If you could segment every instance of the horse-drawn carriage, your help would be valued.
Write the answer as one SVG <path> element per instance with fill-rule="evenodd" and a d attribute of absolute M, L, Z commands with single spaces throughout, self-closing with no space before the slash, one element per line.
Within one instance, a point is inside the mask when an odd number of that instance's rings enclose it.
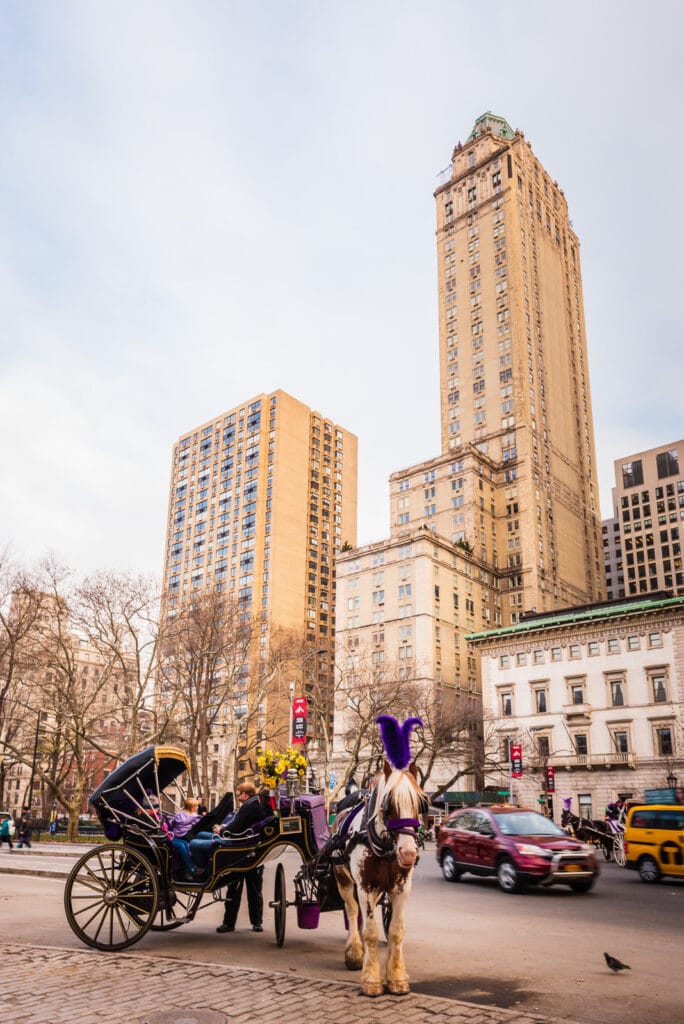
<path fill-rule="evenodd" d="M 603 820 L 583 818 L 573 814 L 567 805 L 562 812 L 561 825 L 572 832 L 577 839 L 601 847 L 606 861 L 612 860 L 620 866 L 625 866 L 626 860 L 624 845 L 624 811 L 613 817 L 607 817 Z"/>
<path fill-rule="evenodd" d="M 375 950 L 377 944 L 376 905 L 381 906 L 384 931 L 394 955 L 387 957 L 398 980 L 387 978 L 390 991 L 409 991 L 400 949 L 403 938 L 403 911 L 417 857 L 418 815 L 424 797 L 409 772 L 387 769 L 377 790 L 378 803 L 365 801 L 347 814 L 347 821 L 331 836 L 323 797 L 311 794 L 282 794 L 276 812 L 245 832 L 210 844 L 205 868 L 190 878 L 177 863 L 165 823 L 164 806 L 170 806 L 174 787 L 180 796 L 179 778 L 190 768 L 184 751 L 170 746 L 151 746 L 115 769 L 90 798 L 109 842 L 87 851 L 76 863 L 67 880 L 64 897 L 67 920 L 74 933 L 87 945 L 106 952 L 127 949 L 150 931 L 170 931 L 192 921 L 199 910 L 223 898 L 222 890 L 236 873 L 244 873 L 283 853 L 287 847 L 300 853 L 301 867 L 294 879 L 294 901 L 288 902 L 283 863 L 276 865 L 273 900 L 269 904 L 273 910 L 277 946 L 284 944 L 287 907 L 295 905 L 299 928 L 316 928 L 320 912 L 345 909 L 349 934 L 344 958 L 349 969 L 363 969 L 362 981 L 365 994 L 376 995 L 382 991 Z M 366 872 L 377 854 L 383 861 L 382 880 L 368 893 L 354 870 L 360 854 L 366 861 Z M 193 828 L 207 829 L 223 820 L 229 802 L 223 802 L 203 818 Z"/>

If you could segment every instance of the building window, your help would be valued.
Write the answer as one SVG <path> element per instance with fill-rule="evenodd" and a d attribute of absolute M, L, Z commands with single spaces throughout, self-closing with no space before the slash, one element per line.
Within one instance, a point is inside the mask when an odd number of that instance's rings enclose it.
<path fill-rule="evenodd" d="M 579 644 L 574 644 L 570 644 L 569 652 L 570 654 L 570 658 L 576 659 L 580 658 L 581 650 Z"/>
<path fill-rule="evenodd" d="M 580 817 L 588 819 L 592 819 L 593 815 L 592 810 L 592 799 L 591 794 L 578 794 L 578 808 Z"/>
<path fill-rule="evenodd" d="M 651 682 L 654 702 L 659 703 L 667 702 L 667 694 L 666 679 L 664 673 L 651 674 Z"/>
<path fill-rule="evenodd" d="M 590 641 L 587 646 L 588 656 L 597 656 L 599 653 L 599 643 L 596 641 Z"/>
<path fill-rule="evenodd" d="M 562 651 L 560 647 L 553 647 L 551 650 L 551 661 L 560 661 L 562 658 Z"/>
<path fill-rule="evenodd" d="M 620 649 L 619 640 L 616 638 L 612 638 L 607 641 L 608 654 L 619 653 Z"/>
<path fill-rule="evenodd" d="M 650 648 L 658 648 L 662 647 L 662 636 L 660 632 L 649 633 L 648 643 Z"/>
<path fill-rule="evenodd" d="M 535 689 L 535 695 L 536 707 L 537 713 L 546 713 L 548 709 L 547 700 L 547 691 L 544 689 Z"/>
<path fill-rule="evenodd" d="M 628 639 L 628 650 L 633 651 L 640 649 L 640 641 L 638 636 L 629 636 Z"/>
<path fill-rule="evenodd" d="M 668 451 L 657 454 L 656 461 L 658 478 L 661 479 L 679 474 L 679 462 L 677 449 L 673 449 Z"/>
<path fill-rule="evenodd" d="M 612 739 L 615 752 L 622 754 L 627 754 L 629 750 L 628 732 L 625 730 L 616 730 L 612 732 Z"/>
<path fill-rule="evenodd" d="M 501 699 L 502 713 L 504 717 L 508 717 L 512 716 L 512 693 L 506 692 L 501 694 Z"/>
<path fill-rule="evenodd" d="M 574 705 L 580 705 L 584 703 L 584 684 L 576 682 L 569 685 L 571 702 Z"/>
<path fill-rule="evenodd" d="M 534 664 L 543 664 L 544 660 L 544 655 L 542 650 L 534 650 Z"/>
<path fill-rule="evenodd" d="M 623 487 L 626 489 L 643 484 L 644 480 L 643 475 L 643 468 L 641 460 L 633 460 L 635 461 L 624 463 L 622 467 Z"/>
<path fill-rule="evenodd" d="M 500 658 L 500 668 L 510 668 L 510 658 L 506 655 L 502 655 Z"/>
<path fill-rule="evenodd" d="M 579 756 L 587 756 L 588 752 L 588 739 L 587 734 L 577 733 L 573 736 L 576 753 Z"/>
<path fill-rule="evenodd" d="M 610 682 L 611 696 L 611 702 L 612 706 L 624 706 L 625 701 L 624 698 L 624 679 L 617 679 Z"/>
<path fill-rule="evenodd" d="M 547 759 L 550 755 L 550 740 L 548 735 L 540 735 L 536 737 L 536 743 L 538 754 L 541 759 Z"/>
<path fill-rule="evenodd" d="M 520 652 L 516 654 L 516 662 L 517 666 L 524 666 L 527 662 L 527 658 L 525 653 Z"/>
<path fill-rule="evenodd" d="M 657 753 L 661 756 L 672 756 L 674 752 L 672 740 L 672 732 L 670 726 L 657 726 L 655 730 L 656 742 L 656 747 Z"/>

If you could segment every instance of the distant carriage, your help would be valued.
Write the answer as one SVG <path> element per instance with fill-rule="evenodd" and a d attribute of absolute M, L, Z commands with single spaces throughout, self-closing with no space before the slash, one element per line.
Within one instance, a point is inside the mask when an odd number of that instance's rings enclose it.
<path fill-rule="evenodd" d="M 566 807 L 561 814 L 561 826 L 571 830 L 575 837 L 585 842 L 600 846 L 607 861 L 613 860 L 620 866 L 624 866 L 626 862 L 624 847 L 624 826 L 619 819 L 608 818 L 604 820 L 582 818 L 573 813 Z"/>

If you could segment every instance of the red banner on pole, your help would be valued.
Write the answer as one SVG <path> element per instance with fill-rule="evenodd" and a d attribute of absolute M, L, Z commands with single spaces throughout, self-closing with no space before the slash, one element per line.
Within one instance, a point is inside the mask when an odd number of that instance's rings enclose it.
<path fill-rule="evenodd" d="M 291 743 L 305 743 L 307 738 L 307 697 L 295 697 L 292 701 L 292 732 Z"/>
<path fill-rule="evenodd" d="M 555 768 L 552 766 L 547 766 L 546 771 L 546 788 L 548 793 L 555 793 Z"/>
<path fill-rule="evenodd" d="M 523 778 L 522 750 L 522 744 L 511 744 L 510 747 L 511 773 L 512 778 Z"/>

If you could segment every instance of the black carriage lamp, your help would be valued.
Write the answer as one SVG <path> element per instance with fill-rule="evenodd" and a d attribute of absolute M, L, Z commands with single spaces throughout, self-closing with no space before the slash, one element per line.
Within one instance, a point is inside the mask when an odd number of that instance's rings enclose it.
<path fill-rule="evenodd" d="M 678 780 L 672 771 L 667 775 L 666 780 L 669 788 L 674 790 L 677 786 L 677 782 Z"/>

